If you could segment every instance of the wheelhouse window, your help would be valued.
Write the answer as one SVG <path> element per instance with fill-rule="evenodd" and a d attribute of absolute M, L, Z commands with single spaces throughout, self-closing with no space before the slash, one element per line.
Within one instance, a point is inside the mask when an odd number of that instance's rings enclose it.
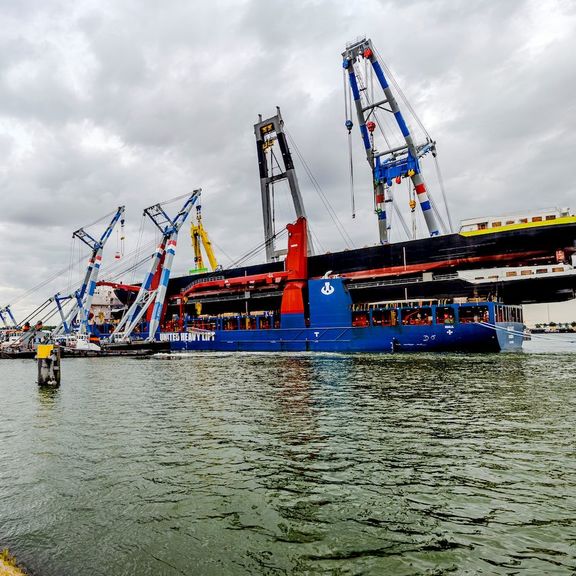
<path fill-rule="evenodd" d="M 223 319 L 223 329 L 226 330 L 238 330 L 239 328 L 239 318 L 237 317 L 227 317 Z"/>
<path fill-rule="evenodd" d="M 261 316 L 259 319 L 259 325 L 260 329 L 269 329 L 273 327 L 273 317 L 269 316 Z"/>
<path fill-rule="evenodd" d="M 436 324 L 452 324 L 455 322 L 454 311 L 452 307 L 448 306 L 438 306 L 436 309 Z"/>
<path fill-rule="evenodd" d="M 430 307 L 420 307 L 418 308 L 408 308 L 402 310 L 402 324 L 407 325 L 427 325 L 432 324 L 432 311 Z"/>
<path fill-rule="evenodd" d="M 377 309 L 372 311 L 372 322 L 373 326 L 393 326 L 397 325 L 397 314 L 396 310 L 388 309 Z"/>
<path fill-rule="evenodd" d="M 488 322 L 489 320 L 489 313 L 488 306 L 479 305 L 477 306 L 461 306 L 459 312 L 459 318 L 461 323 Z"/>
<path fill-rule="evenodd" d="M 369 312 L 365 311 L 356 311 L 352 313 L 352 325 L 355 327 L 364 327 L 369 325 Z"/>

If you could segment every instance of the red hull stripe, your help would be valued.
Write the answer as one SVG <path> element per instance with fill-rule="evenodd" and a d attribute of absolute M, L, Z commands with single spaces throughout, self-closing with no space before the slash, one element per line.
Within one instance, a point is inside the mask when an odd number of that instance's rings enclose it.
<path fill-rule="evenodd" d="M 404 265 L 351 272 L 346 272 L 339 274 L 340 277 L 354 279 L 366 279 L 385 276 L 410 274 L 434 270 L 439 268 L 456 267 L 466 264 L 473 264 L 491 262 L 503 262 L 507 260 L 514 260 L 524 257 L 531 257 L 548 254 L 543 251 L 526 251 L 524 252 L 496 255 L 461 258 L 457 258 L 435 262 L 423 263 L 402 266 Z"/>

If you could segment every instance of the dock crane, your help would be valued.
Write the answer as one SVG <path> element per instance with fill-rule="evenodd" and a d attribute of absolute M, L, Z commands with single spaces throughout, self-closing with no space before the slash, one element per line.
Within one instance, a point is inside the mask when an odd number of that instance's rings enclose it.
<path fill-rule="evenodd" d="M 0 310 L 0 319 L 3 323 L 6 328 L 14 328 L 19 327 L 12 313 L 9 305 L 8 305 L 1 309 Z M 7 323 L 6 317 L 10 320 L 11 324 Z"/>
<path fill-rule="evenodd" d="M 149 324 L 147 342 L 153 341 L 160 323 L 173 261 L 176 251 L 178 233 L 201 194 L 201 189 L 198 189 L 189 194 L 179 213 L 171 219 L 159 203 L 145 209 L 143 214 L 149 217 L 162 234 L 161 239 L 152 257 L 150 266 L 141 285 L 135 300 L 123 316 L 110 337 L 111 341 L 128 341 L 144 315 L 153 303 L 154 304 Z M 158 276 L 160 272 L 159 285 L 156 289 L 152 286 L 154 278 Z"/>
<path fill-rule="evenodd" d="M 107 227 L 98 240 L 81 227 L 73 233 L 73 238 L 77 238 L 91 248 L 91 253 L 81 287 L 72 294 L 63 297 L 58 293 L 53 298 L 61 317 L 61 324 L 54 330 L 53 335 L 68 334 L 72 331 L 73 323 L 79 320 L 80 324 L 78 329 L 79 333 L 84 334 L 88 333 L 89 316 L 101 264 L 103 249 L 115 226 L 122 219 L 126 206 L 119 206 Z M 63 304 L 71 300 L 73 304 L 67 314 L 64 314 Z"/>
<path fill-rule="evenodd" d="M 194 259 L 195 267 L 188 272 L 194 274 L 208 272 L 208 268 L 205 267 L 202 252 L 202 246 L 203 246 L 212 272 L 218 268 L 218 263 L 213 250 L 212 244 L 204 227 L 202 222 L 201 205 L 196 205 L 196 223 L 192 222 L 190 230 L 191 237 L 194 254 Z"/>
<path fill-rule="evenodd" d="M 380 244 L 389 242 L 386 203 L 392 201 L 387 191 L 395 183 L 400 184 L 403 178 L 411 178 L 430 236 L 440 235 L 440 228 L 424 181 L 421 175 L 420 158 L 429 153 L 436 154 L 435 143 L 429 138 L 423 143 L 417 144 L 410 131 L 370 39 L 363 38 L 347 45 L 343 55 L 342 67 L 347 74 L 367 158 L 373 173 L 375 211 L 378 217 Z M 403 141 L 400 146 L 390 146 L 386 138 L 387 149 L 380 151 L 376 149 L 374 141 L 374 132 L 378 125 L 381 131 L 380 123 L 376 113 L 377 109 L 392 114 Z M 362 64 L 370 64 L 384 97 L 376 101 L 368 96 L 369 88 L 367 79 L 362 77 Z M 350 135 L 353 123 L 348 114 L 349 110 L 347 105 L 345 125 Z"/>

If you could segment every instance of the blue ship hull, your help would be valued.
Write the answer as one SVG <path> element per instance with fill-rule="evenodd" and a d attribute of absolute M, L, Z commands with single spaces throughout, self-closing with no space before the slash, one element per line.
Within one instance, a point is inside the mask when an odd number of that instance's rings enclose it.
<path fill-rule="evenodd" d="M 194 351 L 242 351 L 297 352 L 305 351 L 326 352 L 444 352 L 448 351 L 463 352 L 492 352 L 521 350 L 523 325 L 519 323 L 509 323 L 495 324 L 496 328 L 479 323 L 468 324 L 416 326 L 307 328 L 252 330 L 226 330 L 161 333 L 159 338 L 170 343 L 170 350 L 175 352 Z"/>
<path fill-rule="evenodd" d="M 524 326 L 521 320 L 521 309 L 492 302 L 453 304 L 436 304 L 413 306 L 395 306 L 376 304 L 356 310 L 344 281 L 340 278 L 317 280 L 309 280 L 307 284 L 308 314 L 301 313 L 276 315 L 272 313 L 205 318 L 193 321 L 178 331 L 166 331 L 159 334 L 160 341 L 169 342 L 171 351 L 244 351 L 297 352 L 306 351 L 329 352 L 429 352 L 453 351 L 460 352 L 498 352 L 504 350 L 521 350 Z"/>

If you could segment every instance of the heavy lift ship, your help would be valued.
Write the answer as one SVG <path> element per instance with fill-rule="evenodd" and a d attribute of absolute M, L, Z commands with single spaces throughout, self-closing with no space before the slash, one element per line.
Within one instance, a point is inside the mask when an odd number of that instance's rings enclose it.
<path fill-rule="evenodd" d="M 171 341 L 174 349 L 292 349 L 331 350 L 450 349 L 500 349 L 520 345 L 522 329 L 521 303 L 560 301 L 575 298 L 576 278 L 573 263 L 576 246 L 576 217 L 565 209 L 465 221 L 458 233 L 448 233 L 422 176 L 422 157 L 436 154 L 435 142 L 428 136 L 419 143 L 409 128 L 389 82 L 389 73 L 380 61 L 370 40 L 362 39 L 347 46 L 343 54 L 343 69 L 350 86 L 346 124 L 349 136 L 354 125 L 348 113 L 355 109 L 358 125 L 374 184 L 374 210 L 378 221 L 379 242 L 376 246 L 317 255 L 308 236 L 305 209 L 279 108 L 276 115 L 264 120 L 260 117 L 255 129 L 260 177 L 266 256 L 266 263 L 171 279 L 166 291 L 170 302 L 160 338 Z M 299 236 L 298 227 L 305 227 L 306 247 L 283 261 L 284 250 L 276 250 L 273 217 L 274 184 L 287 180 L 298 220 L 289 234 Z M 395 207 L 392 188 L 404 182 L 410 182 L 412 211 L 419 205 L 430 237 L 390 243 L 390 217 Z M 385 122 L 378 114 L 388 116 L 401 141 L 392 145 L 389 131 L 379 148 L 376 137 Z M 362 70 L 371 70 L 382 97 L 367 89 L 375 83 L 362 76 Z M 295 312 L 289 304 L 294 295 L 303 310 Z M 305 258 L 305 266 L 292 264 Z"/>
<path fill-rule="evenodd" d="M 344 279 L 354 304 L 362 304 L 374 301 L 469 298 L 492 299 L 514 304 L 570 300 L 575 297 L 576 283 L 574 260 L 576 249 L 576 217 L 565 208 L 463 221 L 460 232 L 448 234 L 422 177 L 422 157 L 436 154 L 436 144 L 427 133 L 424 141 L 417 143 L 405 120 L 389 81 L 385 65 L 381 63 L 370 40 L 362 39 L 347 46 L 343 54 L 343 69 L 350 86 L 347 128 L 350 135 L 354 124 L 348 115 L 355 109 L 364 148 L 374 181 L 374 208 L 378 223 L 379 243 L 375 246 L 317 255 L 308 241 L 308 272 L 311 279 L 321 279 L 327 272 Z M 175 278 L 171 281 L 168 293 L 173 296 L 185 291 L 190 284 L 217 277 L 223 278 L 281 272 L 284 264 L 280 261 L 283 251 L 275 250 L 273 222 L 273 186 L 282 179 L 288 182 L 297 217 L 307 217 L 279 108 L 276 115 L 264 120 L 260 117 L 255 129 L 260 177 L 266 254 L 266 264 L 220 271 L 216 273 Z M 412 211 L 419 205 L 430 237 L 390 243 L 390 217 L 396 208 L 393 196 L 393 188 L 405 182 L 410 182 Z M 377 148 L 377 136 L 387 117 L 391 120 L 385 138 L 379 137 L 383 147 Z M 392 127 L 396 130 L 399 143 L 393 146 L 391 139 Z M 382 98 L 368 90 L 375 84 L 379 87 Z M 365 79 L 365 70 L 371 71 L 375 79 Z M 274 154 L 274 147 L 279 148 L 279 154 Z"/>
<path fill-rule="evenodd" d="M 160 340 L 169 343 L 172 351 L 301 351 L 346 352 L 443 351 L 490 352 L 521 349 L 524 336 L 521 307 L 486 301 L 457 304 L 437 301 L 399 304 L 372 302 L 354 306 L 346 278 L 327 274 L 322 278 L 310 278 L 308 271 L 307 227 L 305 218 L 301 217 L 293 224 L 289 224 L 287 256 L 281 270 L 254 274 L 198 280 L 173 299 L 168 308 L 168 320 L 159 336 Z M 246 309 L 242 314 L 238 311 L 243 303 Z M 248 301 L 256 311 L 248 311 Z M 203 313 L 198 314 L 199 303 Z"/>

